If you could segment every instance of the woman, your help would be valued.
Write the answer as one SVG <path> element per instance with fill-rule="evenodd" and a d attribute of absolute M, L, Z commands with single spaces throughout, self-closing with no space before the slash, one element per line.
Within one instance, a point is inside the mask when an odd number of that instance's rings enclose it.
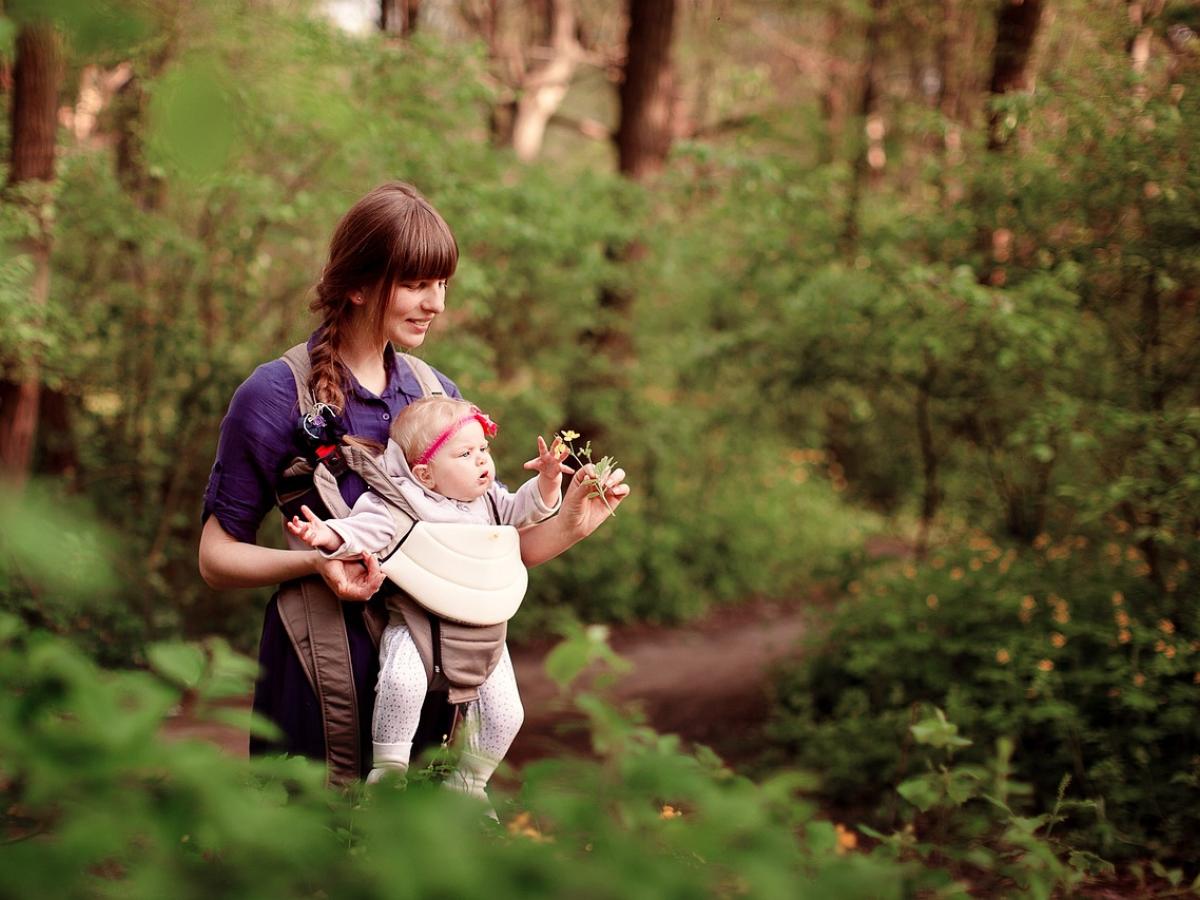
<path fill-rule="evenodd" d="M 337 225 L 312 307 L 322 321 L 307 343 L 312 370 L 309 386 L 316 400 L 336 408 L 347 433 L 386 444 L 392 417 L 423 393 L 412 371 L 397 357 L 393 345 L 407 351 L 421 346 L 433 320 L 444 310 L 446 285 L 456 268 L 459 251 L 450 227 L 412 186 L 393 181 L 361 197 Z M 384 581 L 376 561 L 368 555 L 359 562 L 331 560 L 312 549 L 274 549 L 255 545 L 257 527 L 276 504 L 276 488 L 286 465 L 305 452 L 300 431 L 295 381 L 286 363 L 278 359 L 260 366 L 236 391 L 222 425 L 217 455 L 205 496 L 199 562 L 202 577 L 213 588 L 259 587 L 318 575 L 341 601 L 353 685 L 343 693 L 357 700 L 358 747 L 368 748 L 378 658 L 363 612 Z M 251 738 L 251 752 L 282 752 L 326 759 L 326 733 L 330 718 L 297 652 L 294 630 L 281 617 L 278 594 L 267 607 L 260 646 L 261 673 L 253 708 L 280 727 L 283 740 L 270 744 Z M 530 567 L 549 560 L 589 534 L 610 515 L 607 506 L 582 483 L 591 472 L 584 469 L 571 480 L 559 515 L 521 533 L 522 560 Z M 342 496 L 351 505 L 367 486 L 350 471 L 338 481 Z M 614 507 L 629 493 L 619 469 L 608 481 L 607 503 Z M 448 396 L 461 396 L 451 381 L 437 373 Z M 371 763 L 365 751 L 356 768 L 364 775 Z"/>

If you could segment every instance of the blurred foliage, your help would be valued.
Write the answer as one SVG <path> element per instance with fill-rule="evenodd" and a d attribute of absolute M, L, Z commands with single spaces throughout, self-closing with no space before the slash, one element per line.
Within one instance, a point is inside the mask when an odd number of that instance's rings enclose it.
<path fill-rule="evenodd" d="M 866 809 L 883 824 L 912 817 L 889 796 L 888 785 L 903 789 L 934 755 L 930 748 L 904 739 L 921 708 L 938 707 L 978 743 L 959 751 L 959 758 L 980 765 L 988 748 L 1001 738 L 1013 740 L 1012 772 L 1032 787 L 1034 809 L 1051 810 L 1063 778 L 1070 778 L 1072 798 L 1093 802 L 1094 808 L 1066 810 L 1064 828 L 1082 835 L 1107 858 L 1146 856 L 1195 860 L 1200 726 L 1192 712 L 1200 699 L 1200 620 L 1194 600 L 1198 587 L 1193 564 L 1177 565 L 1162 595 L 1145 579 L 1147 564 L 1138 549 L 1114 535 L 1101 543 L 1079 535 L 1055 543 L 1043 534 L 1034 550 L 1003 549 L 981 533 L 962 551 L 939 551 L 921 567 L 911 563 L 852 585 L 854 599 L 832 612 L 828 630 L 778 678 L 773 738 L 788 759 L 823 772 L 822 793 L 831 802 Z"/>
<path fill-rule="evenodd" d="M 814 807 L 800 797 L 812 781 L 791 772 L 756 785 L 730 771 L 706 749 L 686 753 L 675 738 L 658 735 L 589 691 L 577 690 L 574 704 L 588 719 L 596 758 L 548 760 L 527 766 L 519 796 L 492 790 L 504 823 L 493 825 L 475 800 L 447 791 L 423 773 L 370 788 L 327 789 L 321 766 L 299 759 L 234 760 L 207 743 L 162 738 L 163 719 L 182 706 L 201 720 L 221 713 L 221 699 L 243 693 L 255 666 L 219 644 L 154 646 L 150 672 L 104 671 L 66 642 L 0 613 L 0 670 L 9 689 L 0 703 L 0 895 L 79 898 L 184 896 L 281 897 L 345 894 L 361 897 L 680 897 L 743 895 L 768 898 L 969 896 L 968 885 L 929 859 L 919 866 L 911 849 L 885 839 L 871 852 L 859 846 L 855 830 L 814 817 Z M 1081 877 L 1028 823 L 1024 839 L 1007 834 L 995 872 L 1014 896 L 1040 897 Z M 585 666 L 612 657 L 595 631 L 577 633 L 555 650 L 564 686 Z M 954 859 L 958 845 L 945 845 L 946 858 Z"/>
<path fill-rule="evenodd" d="M 208 743 L 171 735 L 170 718 L 221 723 L 268 735 L 273 727 L 228 703 L 245 697 L 258 667 L 220 640 L 151 643 L 143 670 L 104 669 L 71 642 L 0 612 L 0 795 L 0 896 L 127 897 L 195 896 L 266 897 L 350 895 L 365 897 L 563 897 L 749 896 L 771 898 L 969 896 L 970 885 L 940 863 L 964 858 L 1023 897 L 1078 884 L 1081 869 L 1062 846 L 1008 809 L 985 816 L 991 835 L 942 832 L 938 859 L 908 831 L 860 848 L 857 830 L 819 818 L 810 799 L 815 779 L 790 770 L 756 783 L 731 771 L 709 749 L 685 749 L 677 737 L 661 735 L 606 699 L 606 691 L 627 665 L 608 645 L 604 626 L 571 626 L 546 659 L 547 672 L 584 721 L 591 740 L 591 756 L 546 760 L 526 766 L 519 795 L 492 786 L 491 798 L 503 817 L 495 824 L 479 801 L 439 787 L 440 775 L 453 766 L 457 747 L 439 748 L 405 779 L 333 790 L 325 785 L 324 765 L 297 758 L 235 759 Z M 968 744 L 939 712 L 937 720 L 912 729 L 921 742 L 940 749 Z M 28 541 L 5 548 L 14 564 L 37 566 L 45 549 Z M 927 810 L 943 802 L 931 786 L 927 804 L 906 783 L 900 790 Z M 73 587 L 104 583 L 104 572 L 78 572 Z M 993 787 L 1002 800 L 1013 787 L 998 770 Z M 72 527 L 84 535 L 96 529 L 75 519 Z M 962 806 L 971 798 L 956 794 L 947 805 Z M 995 859 L 983 859 L 984 845 L 996 847 Z"/>

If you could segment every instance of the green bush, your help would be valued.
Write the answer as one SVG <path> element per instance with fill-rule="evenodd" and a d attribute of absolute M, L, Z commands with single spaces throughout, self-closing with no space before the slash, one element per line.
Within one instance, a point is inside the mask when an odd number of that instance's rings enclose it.
<path fill-rule="evenodd" d="M 951 887 L 947 874 L 865 853 L 846 854 L 834 825 L 813 819 L 811 805 L 796 801 L 797 777 L 780 776 L 758 786 L 732 773 L 710 754 L 682 752 L 678 742 L 632 723 L 593 694 L 580 694 L 579 705 L 590 717 L 599 760 L 549 760 L 527 768 L 521 794 L 498 803 L 507 825 L 491 827 L 477 804 L 414 777 L 403 791 L 393 783 L 338 792 L 324 788 L 320 767 L 299 759 L 235 761 L 208 744 L 162 740 L 163 717 L 182 699 L 200 716 L 217 713 L 221 697 L 243 693 L 254 666 L 219 644 L 157 646 L 150 653 L 153 672 L 103 671 L 63 640 L 23 629 L 12 616 L 0 616 L 0 674 L 6 685 L 0 708 L 0 896 L 85 898 L 236 897 L 541 897 L 648 898 L 747 895 L 757 897 L 907 897 L 920 887 Z M 557 671 L 568 678 L 594 656 L 594 636 L 586 632 L 557 653 Z"/>
<path fill-rule="evenodd" d="M 1033 553 L 1002 549 L 979 534 L 961 551 L 938 551 L 930 561 L 851 585 L 857 595 L 833 611 L 829 625 L 779 677 L 772 738 L 792 762 L 822 773 L 824 798 L 836 803 L 873 808 L 880 821 L 893 820 L 899 811 L 888 790 L 923 767 L 924 750 L 905 741 L 907 730 L 923 708 L 934 704 L 984 748 L 1005 736 L 1015 740 L 1013 766 L 1018 778 L 1033 785 L 1032 808 L 1048 811 L 1064 776 L 1070 776 L 1072 797 L 1096 800 L 1099 816 L 1070 821 L 1105 855 L 1146 854 L 1196 859 L 1200 829 L 1200 720 L 1193 714 L 1200 699 L 1200 614 L 1192 601 L 1198 585 L 1193 564 L 1180 560 L 1160 590 L 1147 577 L 1149 567 L 1138 549 L 1113 539 L 1101 544 L 1076 535 L 1056 543 L 1040 535 Z"/>

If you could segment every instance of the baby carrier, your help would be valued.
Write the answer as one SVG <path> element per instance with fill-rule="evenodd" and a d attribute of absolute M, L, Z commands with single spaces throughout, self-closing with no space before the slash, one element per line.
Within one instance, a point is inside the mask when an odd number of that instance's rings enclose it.
<path fill-rule="evenodd" d="M 296 458 L 282 474 L 276 500 L 286 520 L 306 504 L 322 517 L 345 517 L 350 511 L 338 488 L 338 478 L 348 470 L 356 472 L 387 506 L 397 525 L 392 543 L 378 554 L 385 576 L 387 611 L 404 619 L 425 664 L 430 688 L 414 743 L 414 755 L 451 735 L 457 704 L 477 698 L 477 689 L 501 658 L 508 620 L 519 606 L 527 585 L 527 573 L 520 561 L 519 536 L 512 526 L 422 523 L 376 458 L 360 446 L 337 441 L 315 444 L 308 456 Z M 316 696 L 324 722 L 328 781 L 341 784 L 358 777 L 360 770 L 359 710 L 349 658 L 348 642 L 341 601 L 318 575 L 283 584 L 277 601 L 281 620 Z M 311 417 L 318 406 L 307 383 L 312 369 L 306 344 L 298 344 L 282 357 L 294 375 L 301 417 Z M 445 395 L 440 382 L 427 363 L 406 354 L 397 354 L 410 367 L 425 396 Z M 372 640 L 377 647 L 389 616 L 376 603 L 364 604 L 363 617 Z"/>

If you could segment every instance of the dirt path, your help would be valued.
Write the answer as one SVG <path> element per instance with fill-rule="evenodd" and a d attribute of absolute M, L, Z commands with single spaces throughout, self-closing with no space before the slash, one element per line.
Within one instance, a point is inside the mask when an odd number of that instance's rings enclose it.
<path fill-rule="evenodd" d="M 749 757 L 760 743 L 761 731 L 767 711 L 767 675 L 771 666 L 792 652 L 805 630 L 806 600 L 789 603 L 754 602 L 719 610 L 686 625 L 676 627 L 639 625 L 613 627 L 610 636 L 611 646 L 633 666 L 615 687 L 616 700 L 639 704 L 656 731 L 678 734 L 689 741 L 710 745 L 730 763 Z M 512 647 L 512 654 L 526 712 L 526 721 L 508 756 L 509 763 L 516 766 L 550 755 L 586 750 L 586 741 L 561 709 L 556 687 L 544 673 L 543 661 L 552 644 Z M 169 721 L 166 732 L 170 737 L 208 739 L 234 755 L 246 755 L 246 734 L 228 726 L 181 717 Z M 249 708 L 249 698 L 237 705 Z"/>

